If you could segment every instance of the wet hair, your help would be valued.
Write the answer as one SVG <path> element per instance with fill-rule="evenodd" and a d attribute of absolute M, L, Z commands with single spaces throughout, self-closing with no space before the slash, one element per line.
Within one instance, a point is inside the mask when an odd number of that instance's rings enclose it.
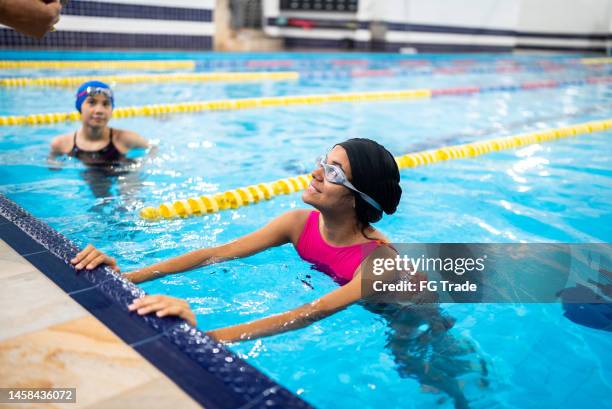
<path fill-rule="evenodd" d="M 351 191 L 355 197 L 355 209 L 357 218 L 362 226 L 362 233 L 366 237 L 364 230 L 368 227 L 382 218 L 383 212 L 387 214 L 393 214 L 396 210 L 401 198 L 402 190 L 400 186 L 400 176 L 398 167 L 394 157 L 385 147 L 372 140 L 364 138 L 353 138 L 339 144 L 347 153 L 352 173 L 351 183 L 359 190 L 368 195 L 380 204 L 383 211 L 379 211 L 363 200 L 359 194 Z"/>

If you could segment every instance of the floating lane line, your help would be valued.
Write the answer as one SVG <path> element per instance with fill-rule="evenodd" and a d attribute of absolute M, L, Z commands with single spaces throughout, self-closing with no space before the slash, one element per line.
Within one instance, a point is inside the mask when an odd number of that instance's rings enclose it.
<path fill-rule="evenodd" d="M 104 69 L 151 70 L 168 70 L 181 69 L 194 70 L 197 63 L 193 60 L 98 60 L 59 61 L 53 60 L 2 60 L 0 63 L 0 69 L 52 69 L 56 70 L 67 69 L 83 69 L 87 70 Z"/>
<path fill-rule="evenodd" d="M 295 80 L 299 80 L 299 72 L 224 72 L 190 73 L 152 74 L 132 75 L 84 76 L 52 77 L 26 77 L 0 78 L 0 86 L 7 87 L 42 86 L 55 86 L 68 87 L 77 86 L 85 82 L 93 79 L 113 84 L 121 83 L 126 84 L 149 82 L 153 83 L 168 82 L 236 82 L 259 81 L 268 81 L 272 80 L 276 81 Z"/>
<path fill-rule="evenodd" d="M 435 89 L 422 89 L 387 91 L 357 92 L 347 93 L 251 98 L 187 102 L 168 104 L 161 104 L 114 108 L 112 117 L 119 118 L 165 115 L 179 113 L 189 113 L 205 111 L 232 110 L 298 105 L 346 102 L 370 102 L 428 98 L 442 96 L 457 96 L 493 92 L 513 92 L 549 88 L 557 88 L 569 86 L 579 86 L 603 83 L 612 83 L 612 76 L 587 77 L 582 80 L 570 80 L 560 81 L 550 80 L 525 82 L 517 85 L 496 85 L 480 87 L 470 86 Z M 0 126 L 25 125 L 37 125 L 80 120 L 80 114 L 74 111 L 67 113 L 48 113 L 14 116 L 0 116 Z"/>
<path fill-rule="evenodd" d="M 226 209 L 233 209 L 267 200 L 281 194 L 288 194 L 303 190 L 308 187 L 311 177 L 308 173 L 296 176 L 280 179 L 273 182 L 256 184 L 211 195 L 198 196 L 150 207 L 142 208 L 139 213 L 141 218 L 148 220 L 167 219 L 204 215 Z M 395 158 L 400 169 L 412 168 L 450 160 L 474 157 L 493 152 L 517 148 L 523 146 L 556 140 L 588 133 L 605 131 L 612 128 L 612 119 L 594 121 L 558 128 L 538 131 L 458 145 L 450 146 L 406 154 Z"/>

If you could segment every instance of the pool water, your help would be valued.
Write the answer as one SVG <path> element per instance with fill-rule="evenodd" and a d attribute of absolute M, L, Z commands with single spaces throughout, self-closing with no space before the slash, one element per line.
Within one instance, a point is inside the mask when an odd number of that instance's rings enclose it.
<path fill-rule="evenodd" d="M 600 84 L 514 92 L 496 92 L 415 100 L 314 105 L 115 119 L 110 125 L 137 131 L 158 145 L 155 153 L 138 152 L 135 169 L 107 176 L 68 159 L 52 170 L 46 162 L 51 137 L 78 129 L 78 123 L 0 128 L 0 191 L 80 245 L 91 242 L 117 258 L 124 271 L 203 247 L 218 245 L 255 230 L 286 210 L 305 207 L 298 194 L 278 197 L 260 204 L 189 219 L 144 221 L 137 214 L 141 207 L 310 172 L 315 158 L 335 143 L 354 137 L 374 138 L 396 154 L 608 118 L 612 110 L 612 86 Z M 229 347 L 255 366 L 318 408 L 427 408 L 431 407 L 516 408 L 543 408 L 608 407 L 612 390 L 611 333 L 579 326 L 565 318 L 560 304 L 445 304 L 431 313 L 455 324 L 441 335 L 429 336 L 425 328 L 435 325 L 416 314 L 399 321 L 357 304 L 304 329 Z M 403 196 L 397 213 L 376 224 L 393 242 L 610 242 L 612 238 L 612 132 L 608 131 L 401 171 Z M 250 257 L 140 284 L 146 291 L 187 298 L 197 315 L 199 328 L 206 330 L 244 322 L 297 307 L 336 288 L 336 283 L 301 260 L 288 244 Z M 297 81 L 250 83 L 206 83 L 118 84 L 115 88 L 117 106 L 247 97 L 508 84 L 549 79 L 570 80 L 612 74 L 612 68 L 573 67 L 567 70 L 453 74 L 415 73 L 396 76 L 307 78 Z M 0 89 L 0 115 L 72 111 L 74 89 L 30 87 Z M 354 57 L 340 54 L 275 55 L 268 58 L 299 61 L 316 68 L 319 61 Z M 124 54 L 120 58 L 195 58 L 207 62 L 221 58 L 213 54 L 173 54 L 156 55 Z M 396 67 L 400 57 L 361 54 L 374 68 Z M 79 71 L 12 71 L 0 75 L 80 75 Z M 446 66 L 468 56 L 430 56 L 433 65 Z M 474 67 L 492 67 L 500 57 L 486 55 L 475 59 Z M 516 57 L 517 62 L 556 61 L 560 57 Z M 228 66 L 249 56 L 224 56 Z M 400 336 L 401 329 L 412 325 L 414 336 Z M 36 54 L 38 58 L 61 58 L 57 52 Z M 97 53 L 97 58 L 110 59 L 114 55 Z M 69 53 L 69 58 L 83 58 L 84 54 Z"/>

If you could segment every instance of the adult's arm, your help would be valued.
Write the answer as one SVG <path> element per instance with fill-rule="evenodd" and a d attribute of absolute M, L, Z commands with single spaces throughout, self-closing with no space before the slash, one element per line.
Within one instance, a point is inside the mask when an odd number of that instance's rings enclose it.
<path fill-rule="evenodd" d="M 57 0 L 48 1 L 44 2 L 40 0 L 0 0 L 0 23 L 8 26 L 23 34 L 40 39 L 51 30 L 55 24 L 59 21 L 61 8 L 61 3 Z"/>

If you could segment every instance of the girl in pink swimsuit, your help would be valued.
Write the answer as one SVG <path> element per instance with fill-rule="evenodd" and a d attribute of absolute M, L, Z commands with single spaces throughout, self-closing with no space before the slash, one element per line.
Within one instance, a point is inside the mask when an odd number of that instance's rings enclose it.
<path fill-rule="evenodd" d="M 397 254 L 391 247 L 384 244 L 387 240 L 383 234 L 371 226 L 386 214 L 393 214 L 401 198 L 400 177 L 397 165 L 392 155 L 380 144 L 368 139 L 352 139 L 334 146 L 318 163 L 313 171 L 311 184 L 302 194 L 303 201 L 317 210 L 305 209 L 290 211 L 277 217 L 261 229 L 221 246 L 201 249 L 125 274 L 126 278 L 136 283 L 234 258 L 245 257 L 275 246 L 292 243 L 301 257 L 339 283 L 339 287 L 313 301 L 283 313 L 228 327 L 207 331 L 208 335 L 222 342 L 235 342 L 268 336 L 305 327 L 367 297 L 362 292 L 361 278 L 364 259 L 377 248 L 376 256 L 393 257 Z M 364 307 L 382 316 L 389 324 L 387 346 L 395 358 L 401 376 L 419 380 L 422 384 L 437 390 L 442 390 L 454 400 L 456 408 L 468 408 L 458 377 L 482 365 L 483 385 L 486 380 L 486 368 L 482 360 L 469 365 L 463 359 L 475 354 L 471 344 L 462 345 L 447 331 L 452 325 L 452 320 L 443 316 L 436 305 L 395 305 L 364 302 Z M 164 295 L 148 295 L 132 302 L 127 308 L 141 315 L 155 313 L 159 316 L 177 315 L 195 326 L 196 318 L 186 301 Z M 103 262 L 119 272 L 114 259 L 89 245 L 71 261 L 77 269 L 93 269 Z"/>
<path fill-rule="evenodd" d="M 300 209 L 284 213 L 259 230 L 221 246 L 201 249 L 124 274 L 132 282 L 140 282 L 175 273 L 182 272 L 224 260 L 249 256 L 269 248 L 291 242 L 302 258 L 340 283 L 341 287 L 311 302 L 281 314 L 230 327 L 208 331 L 209 335 L 220 341 L 229 342 L 258 338 L 303 327 L 332 314 L 362 299 L 361 282 L 361 264 L 370 253 L 387 241 L 385 236 L 370 225 L 382 219 L 383 213 L 390 214 L 395 212 L 401 197 L 400 177 L 397 164 L 392 154 L 381 145 L 371 140 L 358 138 L 339 143 L 317 161 L 309 187 L 302 194 L 303 201 L 317 210 Z M 130 308 L 140 314 L 155 313 L 159 316 L 176 315 L 195 325 L 195 316 L 185 301 L 168 296 L 154 295 L 134 300 Z M 119 272 L 115 260 L 89 245 L 71 261 L 77 269 L 92 269 L 104 262 Z"/>

